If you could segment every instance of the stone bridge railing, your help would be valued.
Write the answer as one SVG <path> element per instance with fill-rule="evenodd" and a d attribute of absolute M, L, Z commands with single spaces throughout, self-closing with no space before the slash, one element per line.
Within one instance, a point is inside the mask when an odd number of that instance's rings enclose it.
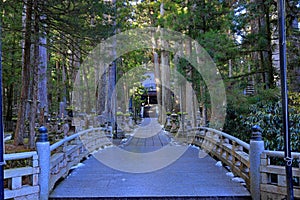
<path fill-rule="evenodd" d="M 4 184 L 4 195 L 5 199 L 17 199 L 25 196 L 29 199 L 38 199 L 39 188 L 38 175 L 40 171 L 38 157 L 37 152 L 24 152 L 26 153 L 6 154 L 4 156 L 4 160 L 7 162 L 12 161 L 17 162 L 21 162 L 25 160 L 27 162 L 26 166 L 18 168 L 8 169 L 4 170 L 4 177 L 6 184 Z"/>
<path fill-rule="evenodd" d="M 105 128 L 92 128 L 72 135 L 50 146 L 45 136 L 42 133 L 37 143 L 37 151 L 3 155 L 6 162 L 12 161 L 21 162 L 26 160 L 25 166 L 19 168 L 7 169 L 4 172 L 4 177 L 6 181 L 5 194 L 5 199 L 48 199 L 49 192 L 52 190 L 58 180 L 67 176 L 70 171 L 72 166 L 76 165 L 91 152 L 112 143 L 107 139 L 107 135 L 112 136 Z M 250 145 L 226 133 L 214 129 L 203 127 L 187 130 L 195 133 L 194 144 L 200 147 L 212 156 L 222 161 L 225 165 L 229 166 L 232 172 L 245 180 L 247 187 L 251 192 L 253 199 L 271 199 L 275 200 L 284 198 L 286 193 L 285 172 L 285 167 L 273 162 L 274 158 L 283 160 L 284 155 L 283 152 L 271 151 L 264 150 L 264 142 L 259 138 L 259 133 L 254 132 Z M 299 165 L 292 168 L 295 182 L 294 189 L 294 194 L 296 198 L 300 198 L 300 188 L 299 184 L 300 176 L 300 153 L 291 153 L 295 163 Z"/>
<path fill-rule="evenodd" d="M 200 147 L 207 152 L 212 156 L 216 158 L 226 165 L 230 167 L 231 171 L 238 176 L 244 179 L 249 190 L 250 183 L 249 170 L 250 166 L 249 159 L 249 155 L 250 145 L 230 135 L 220 131 L 213 129 L 209 128 L 201 127 L 199 132 L 195 135 L 194 144 Z"/>
<path fill-rule="evenodd" d="M 50 146 L 49 142 L 47 140 L 47 134 L 44 132 L 40 138 L 38 138 L 36 143 L 37 151 L 11 154 L 5 154 L 4 157 L 5 161 L 16 162 L 23 163 L 23 167 L 8 169 L 4 170 L 4 177 L 6 184 L 4 191 L 5 199 L 14 199 L 16 200 L 21 199 L 44 200 L 48 199 L 49 192 L 52 190 L 59 179 L 64 178 L 68 175 L 72 167 L 76 165 L 92 152 L 111 143 L 108 137 L 111 137 L 111 133 L 104 128 L 90 128 L 90 129 L 82 131 L 65 138 Z"/>
<path fill-rule="evenodd" d="M 261 183 L 260 187 L 261 193 L 261 199 L 267 199 L 280 200 L 285 198 L 287 192 L 286 189 L 286 173 L 284 163 L 285 165 L 284 156 L 284 152 L 276 151 L 263 151 L 261 157 L 261 165 L 260 169 L 261 175 Z M 298 167 L 293 167 L 294 187 L 294 196 L 300 200 L 300 153 L 293 152 L 291 155 L 295 162 L 297 163 Z M 276 164 L 278 161 L 282 162 L 282 165 Z M 276 163 L 274 163 L 274 159 L 276 159 Z"/>
<path fill-rule="evenodd" d="M 214 129 L 203 127 L 190 129 L 191 135 L 195 134 L 193 143 L 198 146 L 212 156 L 223 162 L 225 165 L 229 166 L 231 171 L 236 175 L 244 179 L 247 187 L 251 191 L 252 199 L 269 199 L 276 200 L 283 199 L 286 194 L 286 187 L 285 166 L 281 166 L 278 164 L 278 159 L 284 160 L 284 153 L 277 151 L 270 151 L 264 150 L 264 144 L 260 137 L 260 132 L 254 131 L 250 144 L 248 144 L 226 133 Z M 297 166 L 293 168 L 293 174 L 295 182 L 294 187 L 294 195 L 296 198 L 300 198 L 300 187 L 299 183 L 300 179 L 300 153 L 293 152 L 292 156 Z M 276 158 L 277 162 L 273 164 L 271 158 Z"/>

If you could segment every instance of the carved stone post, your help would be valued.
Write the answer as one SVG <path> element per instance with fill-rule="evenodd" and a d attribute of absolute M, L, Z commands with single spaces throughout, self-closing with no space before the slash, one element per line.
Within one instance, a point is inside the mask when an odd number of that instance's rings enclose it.
<path fill-rule="evenodd" d="M 38 181 L 39 181 L 40 191 L 39 195 L 40 195 L 39 199 L 42 200 L 48 200 L 49 192 L 50 169 L 50 144 L 48 140 L 48 136 L 46 127 L 43 126 L 39 128 L 39 134 L 37 138 L 36 147 L 38 155 L 39 164 L 40 170 Z"/>
<path fill-rule="evenodd" d="M 252 127 L 252 136 L 250 142 L 250 150 L 249 154 L 250 166 L 250 190 L 252 198 L 252 199 L 259 200 L 261 196 L 260 187 L 261 180 L 260 169 L 260 159 L 261 155 L 264 150 L 264 142 L 262 139 L 261 131 L 263 130 L 258 126 L 256 125 Z"/>

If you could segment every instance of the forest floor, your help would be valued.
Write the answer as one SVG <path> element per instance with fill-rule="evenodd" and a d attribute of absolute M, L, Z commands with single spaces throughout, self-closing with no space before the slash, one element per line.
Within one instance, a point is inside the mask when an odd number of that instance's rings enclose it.
<path fill-rule="evenodd" d="M 13 153 L 26 152 L 30 151 L 34 151 L 36 149 L 30 149 L 28 145 L 27 144 L 27 140 L 29 139 L 25 138 L 24 141 L 24 145 L 15 145 L 13 139 L 11 139 L 5 142 L 4 149 L 5 147 L 5 154 Z"/>
<path fill-rule="evenodd" d="M 30 148 L 26 146 L 28 145 L 15 145 L 12 143 L 13 144 L 6 143 L 5 146 L 5 152 L 6 154 L 13 153 L 25 152 L 30 151 L 34 151 L 34 149 L 30 149 Z"/>

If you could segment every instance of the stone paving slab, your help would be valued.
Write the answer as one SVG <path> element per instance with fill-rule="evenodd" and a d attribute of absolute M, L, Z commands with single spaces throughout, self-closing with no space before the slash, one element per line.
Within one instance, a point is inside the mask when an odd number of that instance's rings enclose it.
<path fill-rule="evenodd" d="M 217 161 L 210 157 L 199 158 L 199 151 L 196 147 L 189 146 L 182 156 L 173 163 L 161 169 L 152 172 L 144 173 L 132 173 L 120 171 L 109 167 L 97 160 L 97 156 L 104 156 L 103 152 L 99 152 L 84 161 L 82 166 L 72 171 L 70 175 L 56 187 L 49 197 L 52 199 L 130 199 L 224 199 L 251 199 L 248 190 L 239 183 L 233 182 L 230 177 L 226 176 L 227 169 L 215 165 Z M 171 141 L 164 132 L 160 131 L 156 135 L 152 135 L 147 138 L 140 134 L 139 138 L 131 138 L 130 142 L 122 147 L 124 150 L 142 154 L 156 151 L 170 144 L 165 141 Z M 112 158 L 119 147 L 116 146 L 106 150 L 111 153 Z M 183 147 L 179 145 L 173 145 L 174 150 Z M 130 166 L 131 163 L 126 163 Z"/>

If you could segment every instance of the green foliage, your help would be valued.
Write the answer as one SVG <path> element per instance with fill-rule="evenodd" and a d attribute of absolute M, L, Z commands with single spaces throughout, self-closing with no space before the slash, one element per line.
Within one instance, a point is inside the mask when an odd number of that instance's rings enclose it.
<path fill-rule="evenodd" d="M 4 88 L 14 86 L 20 84 L 21 62 L 22 54 L 22 50 L 20 47 L 20 41 L 22 37 L 21 28 L 22 30 L 22 19 L 18 12 L 22 13 L 22 4 L 10 1 L 4 1 L 3 4 L 3 11 L 8 14 L 3 14 L 2 21 L 2 48 L 3 56 L 2 60 L 3 76 L 3 82 Z"/>
<path fill-rule="evenodd" d="M 133 110 L 133 116 L 135 120 L 139 118 L 138 114 L 141 109 L 142 103 L 144 103 L 147 101 L 142 99 L 142 94 L 145 94 L 147 92 L 144 87 L 144 86 L 141 85 L 141 83 L 136 83 L 134 87 L 130 90 L 130 94 L 132 98 Z"/>
<path fill-rule="evenodd" d="M 228 68 L 225 69 L 221 67 L 223 66 L 227 63 L 229 59 L 231 59 L 235 57 L 237 53 L 237 49 L 236 45 L 232 39 L 228 36 L 228 34 L 221 32 L 223 31 L 215 30 L 211 30 L 207 32 L 200 35 L 197 39 L 199 42 L 203 47 L 209 54 L 216 63 L 219 69 L 223 71 L 227 75 Z"/>
<path fill-rule="evenodd" d="M 247 127 L 249 130 L 255 123 L 263 128 L 263 132 L 262 132 L 265 143 L 266 149 L 273 150 L 283 150 L 284 144 L 284 140 L 282 130 L 283 126 L 282 122 L 281 107 L 281 102 L 280 101 L 276 102 L 259 102 L 250 107 L 250 114 L 241 120 L 243 126 Z M 300 131 L 300 127 L 299 123 L 300 117 L 299 113 L 295 112 L 295 110 L 290 110 L 289 117 L 290 123 L 291 145 L 292 151 L 300 151 L 299 143 L 300 139 L 299 133 Z"/>
<path fill-rule="evenodd" d="M 123 116 L 125 114 L 123 112 L 119 111 L 115 114 L 118 116 Z"/>
<path fill-rule="evenodd" d="M 258 124 L 262 126 L 268 147 L 272 149 L 281 149 L 282 137 L 280 133 L 280 96 L 277 89 L 261 91 L 266 81 L 262 76 L 267 73 L 269 78 L 276 74 L 268 71 L 269 63 L 266 56 L 258 56 L 268 53 L 272 55 L 269 35 L 267 27 L 271 30 L 272 38 L 274 34 L 273 30 L 277 30 L 276 3 L 270 0 L 249 2 L 244 0 L 234 2 L 217 0 L 205 1 L 191 0 L 187 1 L 175 0 L 144 0 L 132 5 L 129 0 L 117 1 L 115 6 L 102 1 L 82 0 L 73 1 L 69 0 L 61 1 L 53 0 L 39 2 L 39 15 L 47 17 L 38 21 L 41 33 L 46 34 L 49 59 L 48 66 L 48 82 L 49 112 L 57 112 L 59 108 L 59 101 L 65 99 L 71 103 L 72 85 L 80 64 L 89 51 L 95 47 L 102 40 L 120 31 L 141 27 L 161 27 L 181 32 L 196 40 L 204 47 L 215 62 L 228 87 L 231 82 L 236 82 L 239 88 L 228 91 L 228 102 L 226 123 L 224 130 L 237 136 L 244 140 L 249 141 L 252 125 Z M 3 73 L 4 107 L 9 113 L 19 102 L 22 59 L 22 46 L 23 36 L 22 23 L 23 1 L 6 0 L 2 2 L 3 8 Z M 117 61 L 119 81 L 125 73 L 127 78 L 132 84 L 127 87 L 132 90 L 130 95 L 139 94 L 134 96 L 134 105 L 138 109 L 141 104 L 140 94 L 145 90 L 133 84 L 141 81 L 137 73 L 143 74 L 142 64 L 153 63 L 153 49 L 129 52 Z M 183 59 L 179 59 L 177 70 L 192 84 L 200 104 L 210 112 L 210 95 L 200 74 L 191 68 L 190 63 Z M 299 31 L 291 30 L 291 21 L 294 16 L 293 10 L 298 1 L 294 0 L 288 2 L 287 11 L 288 55 L 289 73 L 292 75 L 299 71 Z M 293 125 L 291 129 L 293 141 L 299 140 L 299 135 L 297 122 L 300 109 L 300 93 L 290 93 L 291 119 Z M 243 90 L 248 83 L 249 78 L 254 79 L 256 83 L 263 83 L 254 87 L 259 90 L 256 96 L 243 96 Z M 294 76 L 293 86 L 293 91 L 299 91 L 299 80 Z M 163 2 L 164 15 L 160 13 Z M 158 54 L 160 59 L 160 49 L 155 49 Z M 230 67 L 232 77 L 228 77 Z M 275 138 L 275 142 L 270 141 Z"/>
<path fill-rule="evenodd" d="M 251 134 L 251 128 L 255 125 L 259 125 L 263 129 L 262 134 L 263 138 L 265 142 L 265 148 L 271 150 L 283 150 L 284 143 L 282 131 L 282 111 L 280 97 L 278 94 L 278 90 L 266 90 L 261 92 L 256 96 L 251 97 L 240 95 L 244 97 L 237 98 L 234 102 L 232 98 L 230 103 L 229 101 L 227 112 L 227 117 L 225 126 L 224 131 L 229 133 L 247 142 L 251 141 L 250 140 Z M 295 109 L 291 107 L 289 115 L 290 125 L 291 143 L 291 147 L 293 151 L 300 152 L 300 146 L 298 145 L 300 141 L 300 125 L 299 123 L 300 119 L 300 115 L 299 110 Z"/>
<path fill-rule="evenodd" d="M 132 87 L 134 88 L 130 90 L 131 95 L 133 98 L 133 102 L 135 107 L 140 107 L 141 103 L 145 102 L 141 99 L 141 95 L 145 93 L 146 91 L 144 87 L 144 85 L 143 87 L 140 83 L 136 83 L 134 87 Z"/>
<path fill-rule="evenodd" d="M 291 108 L 297 112 L 300 113 L 300 93 L 298 92 L 289 92 L 289 103 Z"/>

